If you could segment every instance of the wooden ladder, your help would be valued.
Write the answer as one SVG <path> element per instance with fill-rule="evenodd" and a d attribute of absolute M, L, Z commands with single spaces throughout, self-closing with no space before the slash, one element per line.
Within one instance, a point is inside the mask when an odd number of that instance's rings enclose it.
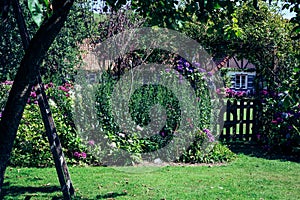
<path fill-rule="evenodd" d="M 54 161 L 64 199 L 67 200 L 71 200 L 71 198 L 75 193 L 66 162 L 64 156 L 61 144 L 59 138 L 57 134 L 55 125 L 50 108 L 45 92 L 40 73 L 39 72 L 36 81 L 35 87 L 37 94 L 37 98 L 40 110 L 48 139 L 50 146 L 51 151 L 53 155 Z M 28 49 L 30 41 L 29 34 L 23 15 L 22 10 L 19 3 L 19 0 L 13 0 L 12 3 L 13 7 L 16 17 L 21 37 L 23 45 L 25 52 L 27 48 Z"/>
<path fill-rule="evenodd" d="M 61 187 L 62 192 L 65 200 L 69 200 L 75 193 L 68 169 L 64 156 L 61 144 L 59 138 L 57 134 L 55 125 L 50 108 L 45 92 L 43 82 L 42 84 L 41 76 L 37 76 L 37 83 L 35 87 L 35 89 L 37 94 L 37 98 L 40 110 L 48 139 L 50 146 L 51 151 L 54 159 L 56 169 Z"/>

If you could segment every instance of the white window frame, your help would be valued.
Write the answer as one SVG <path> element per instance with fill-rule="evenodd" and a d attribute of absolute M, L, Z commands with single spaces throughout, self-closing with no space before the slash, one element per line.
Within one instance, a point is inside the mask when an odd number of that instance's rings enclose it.
<path fill-rule="evenodd" d="M 240 74 L 235 74 L 235 81 L 234 85 L 235 89 L 248 89 L 248 74 L 244 74 L 244 73 L 242 74 L 238 73 Z M 243 81 L 242 77 L 245 77 L 244 82 L 244 88 L 243 86 L 242 79 Z M 237 81 L 239 77 L 239 85 L 238 87 Z"/>

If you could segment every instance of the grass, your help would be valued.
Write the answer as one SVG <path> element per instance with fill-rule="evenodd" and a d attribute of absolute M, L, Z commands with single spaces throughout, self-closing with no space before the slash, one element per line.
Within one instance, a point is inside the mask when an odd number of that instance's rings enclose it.
<path fill-rule="evenodd" d="M 71 167 L 70 170 L 73 182 L 75 186 L 77 197 L 76 199 L 258 199 L 300 199 L 300 164 L 295 162 L 274 160 L 269 160 L 243 155 L 239 155 L 237 160 L 229 164 L 222 166 L 169 166 L 158 168 L 154 171 L 146 173 L 129 173 L 109 167 Z M 34 168 L 7 168 L 4 191 L 5 195 L 4 199 L 29 199 L 33 200 L 38 199 L 61 199 L 61 195 L 55 169 L 53 168 L 38 169 Z"/>

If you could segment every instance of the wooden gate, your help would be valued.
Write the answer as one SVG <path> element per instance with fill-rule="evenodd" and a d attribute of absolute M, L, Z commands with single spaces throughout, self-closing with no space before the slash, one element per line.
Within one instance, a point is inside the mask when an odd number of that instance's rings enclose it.
<path fill-rule="evenodd" d="M 243 99 L 239 100 L 227 100 L 225 105 L 224 112 L 221 112 L 220 117 L 224 119 L 224 127 L 220 131 L 220 141 L 252 141 L 256 140 L 256 131 L 257 129 L 255 117 L 257 112 L 256 107 L 256 101 L 252 99 Z"/>

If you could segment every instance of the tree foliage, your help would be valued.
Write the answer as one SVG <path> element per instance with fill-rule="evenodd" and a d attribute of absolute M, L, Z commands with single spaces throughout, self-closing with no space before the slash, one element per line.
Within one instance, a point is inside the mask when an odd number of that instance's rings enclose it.
<path fill-rule="evenodd" d="M 50 81 L 60 83 L 72 78 L 74 74 L 74 66 L 78 66 L 80 63 L 80 52 L 79 45 L 83 39 L 89 37 L 91 32 L 90 27 L 91 22 L 90 13 L 82 6 L 78 5 L 72 7 L 67 24 L 62 29 L 51 46 L 46 56 L 41 65 L 41 74 L 46 82 Z M 0 29 L 3 35 L 0 39 L 0 62 L 0 81 L 11 80 L 14 78 L 19 64 L 24 54 L 23 48 L 21 46 L 21 40 L 17 26 L 16 21 L 12 12 L 10 12 L 7 18 L 7 23 L 0 23 Z M 26 1 L 21 0 L 21 8 L 22 8 L 29 32 L 31 36 L 35 34 L 38 28 L 32 17 L 32 15 L 26 5 Z M 46 12 L 42 19 L 47 18 Z"/>

